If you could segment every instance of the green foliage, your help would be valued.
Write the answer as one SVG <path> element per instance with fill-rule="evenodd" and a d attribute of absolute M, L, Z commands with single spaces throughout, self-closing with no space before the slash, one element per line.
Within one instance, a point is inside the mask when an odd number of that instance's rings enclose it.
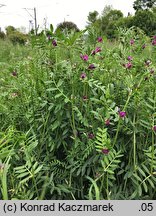
<path fill-rule="evenodd" d="M 147 9 L 154 7 L 156 4 L 156 0 L 135 0 L 133 4 L 134 11 L 135 10 L 137 11 Z"/>
<path fill-rule="evenodd" d="M 12 26 L 8 26 L 5 28 L 7 36 L 15 32 L 17 30 Z"/>
<path fill-rule="evenodd" d="M 146 35 L 151 36 L 149 35 L 154 35 L 156 31 L 156 22 L 155 24 L 156 16 L 155 9 L 154 4 L 155 6 L 155 1 L 144 1 L 140 0 L 134 2 L 134 6 L 136 10 L 136 12 L 134 16 L 130 15 L 130 14 L 126 17 L 124 17 L 122 12 L 120 10 L 116 10 L 111 7 L 113 6 L 106 6 L 99 17 L 97 17 L 96 13 L 92 12 L 88 15 L 88 17 L 93 16 L 93 21 L 88 24 L 93 28 L 94 28 L 98 35 L 99 34 L 103 34 L 108 37 L 106 38 L 112 39 L 117 38 L 117 28 L 126 28 L 137 27 L 144 31 Z"/>
<path fill-rule="evenodd" d="M 155 46 L 151 44 L 151 38 L 147 37 L 140 28 L 132 27 L 128 29 L 118 27 L 122 24 L 133 21 L 132 17 L 125 19 L 118 13 L 109 11 L 109 23 L 111 31 L 106 33 L 112 37 L 116 36 L 117 40 L 113 42 L 107 39 L 100 31 L 96 31 L 98 21 L 88 27 L 87 31 L 73 32 L 66 34 L 60 31 L 54 32 L 53 27 L 38 35 L 31 35 L 30 45 L 25 46 L 15 45 L 7 41 L 0 41 L 1 72 L 0 79 L 0 116 L 1 120 L 0 129 L 0 173 L 1 189 L 0 193 L 1 199 L 43 199 L 47 200 L 58 199 L 90 199 L 94 200 L 117 199 L 155 199 L 156 194 L 154 190 L 155 184 L 156 155 L 155 148 L 156 103 L 155 72 L 156 65 L 155 61 L 156 55 Z M 88 55 L 88 60 L 83 60 L 83 55 Z M 95 68 L 89 69 L 90 64 L 94 64 Z M 57 46 L 52 44 L 53 39 L 57 42 Z M 130 68 L 126 67 L 127 63 L 132 64 Z M 125 118 L 120 114 L 125 111 Z M 116 29 L 111 28 L 114 22 Z M 86 76 L 82 78 L 82 72 Z M 146 47 L 142 48 L 145 43 Z"/>
<path fill-rule="evenodd" d="M 19 44 L 24 45 L 25 44 L 27 40 L 27 36 L 19 32 L 17 32 L 9 34 L 8 39 L 14 44 Z"/>
<path fill-rule="evenodd" d="M 156 157 L 156 149 L 153 149 L 151 145 L 148 150 L 144 150 L 146 156 L 145 159 L 147 156 L 147 160 L 146 160 L 140 165 L 136 166 L 136 168 L 133 174 L 133 176 L 132 181 L 136 188 L 136 189 L 131 196 L 131 199 L 136 199 L 139 197 L 143 196 L 144 191 L 146 193 L 152 194 L 154 189 L 155 189 L 156 181 L 155 173 L 156 165 L 155 161 Z M 152 168 L 151 166 L 152 164 Z"/>
<path fill-rule="evenodd" d="M 88 18 L 89 24 L 94 23 L 95 23 L 97 19 L 98 13 L 97 11 L 92 11 L 94 12 L 89 12 L 89 14 L 87 18 Z"/>
<path fill-rule="evenodd" d="M 0 31 L 0 39 L 5 39 L 5 35 L 6 36 L 4 32 L 2 31 Z"/>
<path fill-rule="evenodd" d="M 28 39 L 27 35 L 20 32 L 12 26 L 8 26 L 6 27 L 6 31 L 7 39 L 8 39 L 14 44 L 19 44 L 24 45 Z"/>
<path fill-rule="evenodd" d="M 154 13 L 148 10 L 141 10 L 137 12 L 134 17 L 133 21 L 133 25 L 140 28 L 141 29 L 148 35 L 153 35 L 156 31 L 156 19 L 155 19 L 156 17 Z"/>
<path fill-rule="evenodd" d="M 72 23 L 74 22 L 65 21 L 57 25 L 56 32 L 59 30 L 62 32 L 67 33 L 65 34 L 70 33 L 73 31 L 78 32 L 80 31 L 76 25 L 77 24 Z"/>

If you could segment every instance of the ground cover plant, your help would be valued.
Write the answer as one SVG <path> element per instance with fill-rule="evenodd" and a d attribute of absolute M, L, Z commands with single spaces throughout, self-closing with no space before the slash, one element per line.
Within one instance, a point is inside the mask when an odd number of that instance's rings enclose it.
<path fill-rule="evenodd" d="M 93 28 L 89 28 L 85 31 L 65 33 L 58 31 L 54 33 L 51 25 L 51 30 L 38 36 L 32 36 L 28 45 L 23 47 L 16 58 L 4 58 L 0 65 L 0 173 L 0 199 L 85 199 L 156 199 L 156 193 L 156 62 L 156 36 L 147 37 L 139 28 L 118 29 L 118 39 L 110 42 L 102 35 L 97 35 Z M 16 47 L 13 53 L 17 52 Z"/>

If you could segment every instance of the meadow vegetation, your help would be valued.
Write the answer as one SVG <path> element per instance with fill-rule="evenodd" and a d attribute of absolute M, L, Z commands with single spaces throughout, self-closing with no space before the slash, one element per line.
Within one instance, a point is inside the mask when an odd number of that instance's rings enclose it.
<path fill-rule="evenodd" d="M 92 27 L 85 31 L 74 32 L 66 35 L 60 31 L 53 33 L 52 25 L 48 37 L 45 33 L 38 36 L 32 36 L 28 44 L 23 46 L 6 41 L 0 41 L 0 54 L 1 58 L 0 71 L 0 165 L 1 199 L 156 199 L 156 193 L 156 86 L 155 63 L 156 53 L 156 36 L 147 37 L 139 28 L 124 29 L 118 28 L 118 38 L 113 42 L 96 33 Z"/>

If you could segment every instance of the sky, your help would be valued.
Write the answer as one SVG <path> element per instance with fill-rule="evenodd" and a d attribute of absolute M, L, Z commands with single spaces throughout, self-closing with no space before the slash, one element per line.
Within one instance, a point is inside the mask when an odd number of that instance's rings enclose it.
<path fill-rule="evenodd" d="M 27 32 L 31 28 L 34 22 L 34 13 L 33 8 L 36 7 L 37 26 L 38 24 L 42 30 L 46 27 L 44 26 L 49 27 L 49 24 L 52 23 L 55 29 L 58 23 L 65 21 L 71 21 L 75 23 L 80 29 L 84 29 L 86 25 L 87 17 L 89 13 L 95 10 L 100 14 L 106 5 L 112 5 L 114 9 L 120 9 L 126 17 L 129 12 L 134 15 L 133 4 L 134 0 L 25 0 L 0 0 L 0 26 L 3 31 L 6 26 L 12 25 L 16 28 L 20 28 L 22 26 L 26 27 Z M 1 5 L 6 5 L 2 7 Z"/>

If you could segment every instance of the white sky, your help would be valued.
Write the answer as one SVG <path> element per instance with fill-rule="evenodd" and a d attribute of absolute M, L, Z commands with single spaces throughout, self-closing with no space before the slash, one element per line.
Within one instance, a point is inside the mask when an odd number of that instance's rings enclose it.
<path fill-rule="evenodd" d="M 0 4 L 3 4 L 7 6 L 0 7 L 0 26 L 3 31 L 6 26 L 11 25 L 17 28 L 23 26 L 25 26 L 28 31 L 29 27 L 29 20 L 33 19 L 29 14 L 30 13 L 33 17 L 33 10 L 29 10 L 29 13 L 23 8 L 32 8 L 36 7 L 37 13 L 37 22 L 40 27 L 44 27 L 44 18 L 48 19 L 47 20 L 47 28 L 51 22 L 55 28 L 57 24 L 65 20 L 74 22 L 82 30 L 86 25 L 87 17 L 90 12 L 97 10 L 100 14 L 106 5 L 112 5 L 114 9 L 118 9 L 122 11 L 125 16 L 127 16 L 128 12 L 134 14 L 133 5 L 134 0 L 23 0 L 0 0 Z"/>

